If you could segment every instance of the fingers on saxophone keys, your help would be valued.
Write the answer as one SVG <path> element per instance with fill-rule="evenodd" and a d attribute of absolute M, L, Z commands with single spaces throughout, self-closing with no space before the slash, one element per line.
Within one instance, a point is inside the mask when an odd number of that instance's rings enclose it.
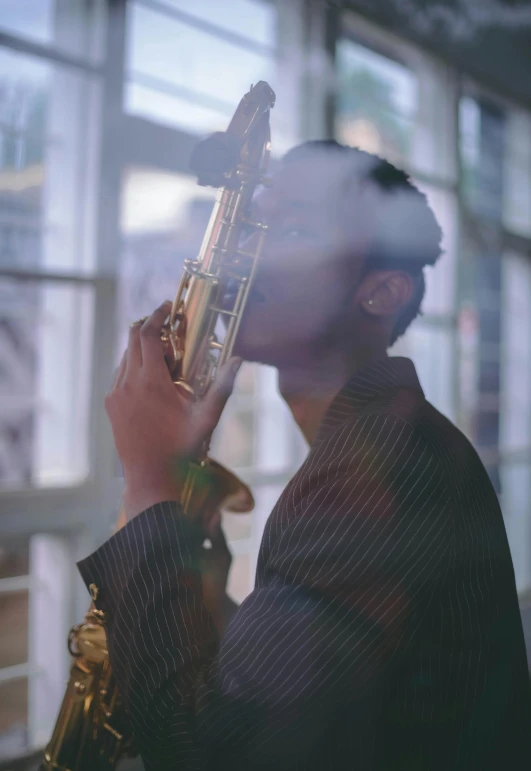
<path fill-rule="evenodd" d="M 162 303 L 151 315 L 141 320 L 141 336 L 155 336 L 160 338 L 160 332 L 171 310 L 172 305 L 171 301 L 167 300 Z"/>
<path fill-rule="evenodd" d="M 142 325 L 147 319 L 149 317 L 145 316 L 147 317 L 142 317 L 141 319 L 137 320 L 130 324 L 130 332 L 134 331 L 139 330 Z"/>
<path fill-rule="evenodd" d="M 142 323 L 140 330 L 143 363 L 149 367 L 165 367 L 163 351 L 161 343 L 161 330 L 171 310 L 172 305 L 171 301 L 166 301 L 156 309 L 151 316 Z"/>

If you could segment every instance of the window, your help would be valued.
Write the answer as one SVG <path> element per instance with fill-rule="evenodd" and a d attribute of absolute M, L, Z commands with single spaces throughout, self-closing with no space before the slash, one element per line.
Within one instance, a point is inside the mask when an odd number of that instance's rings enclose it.
<path fill-rule="evenodd" d="M 336 131 L 338 140 L 381 156 L 409 172 L 414 182 L 425 195 L 443 230 L 443 255 L 436 265 L 425 269 L 426 294 L 422 304 L 422 314 L 393 348 L 392 354 L 412 357 L 416 363 L 421 382 L 428 397 L 440 410 L 452 419 L 456 414 L 454 379 L 455 333 L 455 300 L 458 257 L 458 210 L 455 192 L 456 146 L 452 123 L 447 119 L 457 98 L 455 84 L 445 66 L 351 14 L 344 14 L 341 35 L 336 47 L 338 81 Z"/>
<path fill-rule="evenodd" d="M 122 251 L 119 269 L 119 350 L 120 354 L 126 344 L 129 324 L 150 313 L 165 299 L 173 299 L 179 284 L 185 259 L 196 257 L 213 207 L 215 193 L 214 189 L 198 187 L 193 177 L 154 169 L 134 167 L 125 170 L 123 178 L 122 217 Z"/>
<path fill-rule="evenodd" d="M 69 595 L 69 585 L 73 570 L 72 557 L 66 540 L 55 536 L 35 535 L 5 541 L 0 551 L 0 622 L 3 631 L 0 640 L 0 759 L 10 758 L 42 745 L 48 740 L 63 693 L 64 684 L 67 674 L 67 661 L 59 641 L 64 645 L 64 632 Z"/>
<path fill-rule="evenodd" d="M 519 590 L 531 588 L 530 503 L 531 370 L 529 364 L 531 217 L 530 114 L 464 86 L 452 67 L 352 14 L 343 13 L 333 76 L 324 42 L 326 4 L 261 0 L 126 0 L 112 3 L 112 22 L 106 30 L 107 0 L 0 0 L 0 18 L 0 462 L 1 539 L 0 566 L 0 758 L 14 756 L 48 741 L 68 672 L 67 630 L 82 618 L 88 602 L 74 563 L 109 536 L 120 502 L 122 484 L 102 403 L 130 324 L 176 291 L 184 257 L 195 256 L 206 224 L 215 191 L 198 187 L 186 169 L 194 140 L 226 125 L 239 99 L 258 78 L 268 79 L 279 98 L 272 115 L 273 152 L 277 156 L 304 137 L 322 137 L 328 92 L 337 90 L 336 138 L 383 155 L 409 171 L 430 202 L 445 232 L 444 257 L 428 271 L 423 313 L 394 351 L 414 357 L 428 398 L 463 427 L 480 448 L 500 486 Z M 252 515 L 223 515 L 234 558 L 229 591 L 240 602 L 252 587 L 263 525 L 283 488 L 304 457 L 307 448 L 278 392 L 275 371 L 245 364 L 213 443 L 212 454 L 251 486 L 257 503 Z M 459 136 L 453 123 L 460 103 Z"/>
<path fill-rule="evenodd" d="M 463 176 L 461 184 L 462 200 L 460 287 L 461 312 L 467 314 L 474 327 L 473 369 L 470 364 L 470 350 L 463 364 L 469 379 L 472 375 L 476 381 L 468 383 L 469 393 L 474 395 L 473 400 L 462 400 L 462 412 L 472 409 L 472 413 L 463 416 L 470 437 L 481 454 L 496 490 L 502 493 L 499 462 L 500 420 L 500 376 L 502 305 L 501 287 L 502 283 L 503 249 L 502 240 L 503 189 L 506 131 L 506 111 L 493 100 L 473 95 L 465 95 L 460 105 L 460 138 Z"/>
<path fill-rule="evenodd" d="M 416 79 L 412 72 L 402 65 L 348 38 L 343 38 L 337 43 L 338 93 L 338 104 L 336 122 L 336 133 L 340 141 L 383 156 L 396 162 L 406 160 L 410 157 L 417 100 Z"/>
<path fill-rule="evenodd" d="M 504 189 L 504 223 L 508 230 L 527 238 L 531 238 L 531 174 L 529 170 L 531 166 L 531 114 L 519 109 L 512 109 L 509 114 L 508 119 L 505 164 Z"/>
<path fill-rule="evenodd" d="M 92 132 L 94 112 L 97 108 L 98 90 L 94 79 L 63 67 L 55 67 L 32 57 L 0 49 L 0 200 L 1 204 L 0 233 L 0 266 L 18 268 L 88 273 L 94 269 L 94 256 L 92 231 L 94 211 L 84 188 L 95 162 Z M 66 109 L 70 120 L 63 118 Z"/>
<path fill-rule="evenodd" d="M 0 484 L 6 486 L 57 486 L 77 484 L 88 476 L 88 444 L 87 427 L 90 374 L 91 327 L 93 296 L 90 283 L 78 283 L 95 268 L 94 223 L 95 196 L 84 188 L 92 174 L 96 151 L 92 115 L 97 105 L 98 87 L 91 77 L 28 56 L 0 49 L 0 310 L 1 317 L 0 342 L 2 407 L 0 415 L 3 430 L 0 446 Z M 35 272 L 43 278 L 52 273 L 58 280 L 31 279 Z M 1 278 L 1 271 L 10 271 L 10 277 Z"/>
<path fill-rule="evenodd" d="M 506 253 L 503 259 L 502 285 L 503 289 L 503 312 L 501 360 L 500 447 L 502 462 L 501 471 L 503 508 L 513 559 L 518 589 L 523 591 L 531 586 L 531 571 L 529 545 L 531 522 L 529 515 L 531 496 L 531 355 L 529 343 L 529 330 L 531 326 L 531 262 L 529 258 L 515 253 Z"/>
<path fill-rule="evenodd" d="M 185 0 L 162 0 L 163 4 L 177 12 L 177 17 L 191 24 L 201 25 L 205 28 L 214 30 L 219 34 L 228 33 L 227 38 L 235 40 L 239 38 L 264 49 L 274 49 L 276 37 L 276 13 L 275 4 L 261 0 L 231 0 L 230 4 L 222 5 L 216 0 L 197 0 L 192 4 Z"/>
<path fill-rule="evenodd" d="M 29 597 L 27 577 L 29 573 L 29 542 L 26 537 L 8 543 L 4 543 L 0 551 L 0 621 L 3 631 L 0 643 L 0 757 L 12 756 L 26 748 L 27 706 L 27 696 L 28 688 L 27 671 L 29 635 Z"/>
<path fill-rule="evenodd" d="M 125 98 L 126 109 L 130 112 L 168 123 L 188 131 L 204 133 L 225 129 L 237 104 L 250 85 L 262 79 L 270 81 L 275 69 L 273 27 L 274 7 L 254 0 L 243 0 L 224 6 L 223 14 L 219 3 L 204 1 L 193 5 L 192 12 L 188 3 L 168 2 L 166 13 L 159 4 L 153 6 L 148 2 L 132 2 L 129 7 L 129 31 L 127 64 L 128 82 Z"/>
<path fill-rule="evenodd" d="M 102 57 L 102 37 L 105 7 L 105 0 L 42 0 L 2 0 L 0 7 L 0 29 L 13 35 L 37 43 L 76 57 L 81 55 L 94 62 L 99 61 Z"/>
<path fill-rule="evenodd" d="M 425 270 L 426 282 L 426 292 L 422 307 L 423 314 L 430 317 L 445 318 L 448 323 L 452 323 L 455 305 L 455 297 L 457 285 L 458 241 L 458 210 L 456 198 L 453 192 L 441 186 L 426 183 L 420 180 L 414 182 L 425 195 L 443 231 L 443 237 L 441 246 L 442 255 L 435 265 Z"/>
<path fill-rule="evenodd" d="M 0 479 L 3 487 L 57 487 L 80 484 L 89 474 L 88 420 L 91 374 L 91 361 L 87 353 L 91 351 L 94 295 L 91 287 L 65 282 L 36 282 L 30 280 L 0 277 L 0 391 L 2 398 L 0 413 Z"/>
<path fill-rule="evenodd" d="M 98 271 L 96 219 L 98 189 L 101 71 L 97 69 L 104 18 L 104 2 L 34 0 L 24 3 L 0 2 L 0 28 L 4 34 L 0 55 L 0 483 L 2 531 L 0 555 L 0 758 L 5 759 L 44 745 L 50 735 L 68 672 L 66 633 L 73 622 L 76 590 L 74 549 L 79 532 L 83 496 L 95 471 L 97 428 L 90 411 L 94 390 L 93 344 L 95 320 L 110 282 Z M 93 530 L 101 515 L 93 498 Z"/>

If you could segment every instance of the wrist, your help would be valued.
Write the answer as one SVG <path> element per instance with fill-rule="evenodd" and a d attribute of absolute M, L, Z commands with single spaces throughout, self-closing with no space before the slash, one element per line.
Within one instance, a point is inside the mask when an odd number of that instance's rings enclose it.
<path fill-rule="evenodd" d="M 149 508 L 165 501 L 180 501 L 181 493 L 180 486 L 168 479 L 147 479 L 143 477 L 129 475 L 125 477 L 125 485 L 123 493 L 123 505 L 127 521 Z"/>

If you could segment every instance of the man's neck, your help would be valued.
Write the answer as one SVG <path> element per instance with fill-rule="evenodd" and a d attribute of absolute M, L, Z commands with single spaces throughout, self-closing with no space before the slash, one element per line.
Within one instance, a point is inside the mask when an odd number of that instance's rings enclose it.
<path fill-rule="evenodd" d="M 337 360 L 321 361 L 319 368 L 314 365 L 288 367 L 279 369 L 279 390 L 307 442 L 311 444 L 328 409 L 337 395 L 348 381 L 358 372 L 387 355 L 385 350 L 377 351 L 372 349 L 369 355 L 358 354 L 347 360 Z"/>

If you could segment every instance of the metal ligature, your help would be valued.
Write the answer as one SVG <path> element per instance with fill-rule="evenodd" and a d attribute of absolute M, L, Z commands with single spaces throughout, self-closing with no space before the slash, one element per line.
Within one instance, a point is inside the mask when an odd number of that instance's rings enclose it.
<path fill-rule="evenodd" d="M 191 399 L 201 399 L 232 352 L 265 236 L 266 226 L 248 219 L 249 206 L 256 187 L 263 182 L 270 154 L 270 109 L 274 106 L 275 94 L 266 82 L 260 81 L 243 97 L 226 131 L 214 135 L 200 143 L 192 155 L 191 164 L 200 185 L 220 188 L 198 257 L 185 262 L 183 276 L 167 323 L 162 331 L 162 345 L 173 382 Z M 109 662 L 103 613 L 92 606 L 83 622 L 72 629 L 69 638 L 69 649 L 73 657 L 69 680 L 52 737 L 46 749 L 41 771 L 111 771 L 122 758 L 136 755 L 134 739 Z M 236 476 L 208 456 L 208 443 L 204 444 L 196 458 L 175 472 L 183 475 L 181 503 L 186 515 L 193 516 L 223 508 L 235 512 L 248 512 L 255 506 L 251 491 Z M 244 230 L 257 232 L 252 249 L 240 247 Z M 216 335 L 217 323 L 224 319 L 226 331 L 221 342 Z M 97 600 L 97 587 L 90 586 L 92 599 Z"/>

